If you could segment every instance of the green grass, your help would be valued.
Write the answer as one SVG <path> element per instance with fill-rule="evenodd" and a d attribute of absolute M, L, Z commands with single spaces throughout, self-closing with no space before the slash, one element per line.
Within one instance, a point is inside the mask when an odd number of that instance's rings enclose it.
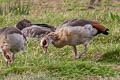
<path fill-rule="evenodd" d="M 29 6 L 30 11 L 27 15 L 25 14 L 20 14 L 18 15 L 14 14 L 10 14 L 0 15 L 0 26 L 1 28 L 7 26 L 13 26 L 19 21 L 25 18 L 29 20 L 34 23 L 47 23 L 56 27 L 64 21 L 69 19 L 76 18 L 81 18 L 93 20 L 96 20 L 100 22 L 104 25 L 110 30 L 109 33 L 111 33 L 107 36 L 101 34 L 94 38 L 94 39 L 89 45 L 89 49 L 87 53 L 82 56 L 79 60 L 74 60 L 73 48 L 69 46 L 65 46 L 64 48 L 55 48 L 52 44 L 48 49 L 48 50 L 47 54 L 44 54 L 40 46 L 40 42 L 38 41 L 29 41 L 26 46 L 27 50 L 27 51 L 22 53 L 22 54 L 17 53 L 15 61 L 14 62 L 9 69 L 7 66 L 1 54 L 0 57 L 0 80 L 52 80 L 73 80 L 84 79 L 82 80 L 100 79 L 102 80 L 108 78 L 106 79 L 114 80 L 119 79 L 120 75 L 120 65 L 119 67 L 120 61 L 120 31 L 120 21 L 119 23 L 120 17 L 119 2 L 113 2 L 115 3 L 110 2 L 108 3 L 103 0 L 101 6 L 96 7 L 96 9 L 91 10 L 87 10 L 88 1 L 83 2 L 85 1 L 69 0 L 54 0 L 50 2 L 47 0 L 35 0 L 32 2 L 32 6 Z M 80 52 L 83 50 L 83 46 L 78 46 L 78 52 Z"/>
<path fill-rule="evenodd" d="M 6 1 L 1 0 L 0 3 L 0 15 L 9 15 L 7 14 L 14 15 L 20 15 L 24 14 L 25 15 L 29 14 L 30 8 L 32 2 L 27 1 L 27 3 L 23 0 L 16 0 L 18 1 L 14 0 L 4 0 Z"/>

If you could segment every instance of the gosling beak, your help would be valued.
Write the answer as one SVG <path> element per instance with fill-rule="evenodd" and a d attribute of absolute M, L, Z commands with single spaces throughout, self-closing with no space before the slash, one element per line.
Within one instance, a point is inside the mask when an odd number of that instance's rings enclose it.
<path fill-rule="evenodd" d="M 43 51 L 43 53 L 46 53 L 47 51 L 47 47 L 42 47 Z"/>

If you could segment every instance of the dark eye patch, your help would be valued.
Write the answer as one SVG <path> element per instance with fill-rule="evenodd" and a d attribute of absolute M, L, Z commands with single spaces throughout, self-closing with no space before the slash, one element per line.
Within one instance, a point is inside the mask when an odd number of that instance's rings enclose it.
<path fill-rule="evenodd" d="M 6 59 L 10 59 L 11 58 L 7 55 L 6 54 Z"/>
<path fill-rule="evenodd" d="M 47 43 L 45 39 L 43 42 L 43 45 L 46 45 Z"/>

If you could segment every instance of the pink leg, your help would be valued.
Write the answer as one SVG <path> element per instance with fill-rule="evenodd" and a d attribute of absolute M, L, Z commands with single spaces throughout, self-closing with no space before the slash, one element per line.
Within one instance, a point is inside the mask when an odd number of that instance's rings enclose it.
<path fill-rule="evenodd" d="M 77 54 L 77 50 L 76 46 L 73 46 L 74 50 L 74 53 L 76 59 Z"/>
<path fill-rule="evenodd" d="M 78 55 L 74 57 L 77 59 L 79 59 L 82 55 L 88 51 L 88 45 L 84 45 L 85 47 L 85 49 Z"/>
<path fill-rule="evenodd" d="M 15 53 L 13 53 L 12 57 L 12 61 L 16 60 L 15 59 Z"/>

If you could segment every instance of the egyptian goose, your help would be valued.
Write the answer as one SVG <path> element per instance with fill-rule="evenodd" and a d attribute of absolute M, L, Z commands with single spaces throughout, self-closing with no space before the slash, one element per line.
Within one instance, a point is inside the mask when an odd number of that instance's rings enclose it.
<path fill-rule="evenodd" d="M 28 38 L 33 38 L 42 39 L 40 38 L 51 32 L 55 31 L 55 27 L 47 24 L 32 24 L 29 20 L 25 19 L 24 19 L 19 22 L 18 23 L 16 26 L 19 30 L 20 29 L 23 34 Z"/>
<path fill-rule="evenodd" d="M 65 46 L 66 45 L 68 45 L 73 46 L 74 50 L 75 58 L 77 59 L 81 57 L 88 49 L 88 44 L 93 38 L 94 37 L 99 34 L 102 33 L 106 35 L 108 35 L 108 29 L 106 28 L 98 22 L 94 21 L 87 20 L 83 19 L 74 19 L 66 21 L 57 28 L 55 32 L 52 32 L 45 36 L 41 39 L 41 45 L 44 53 L 46 53 L 48 47 L 50 43 L 53 43 L 54 46 L 58 48 L 61 48 Z M 82 44 L 85 48 L 78 56 L 76 46 L 80 44 Z"/>
<path fill-rule="evenodd" d="M 26 42 L 26 38 L 25 37 L 21 32 L 20 30 L 14 27 L 5 27 L 1 29 L 0 30 L 0 52 L 1 50 L 3 57 L 4 55 L 4 58 L 7 63 L 8 67 L 9 67 L 12 61 L 14 61 L 15 57 L 15 53 L 20 51 L 25 50 L 24 46 Z"/>

